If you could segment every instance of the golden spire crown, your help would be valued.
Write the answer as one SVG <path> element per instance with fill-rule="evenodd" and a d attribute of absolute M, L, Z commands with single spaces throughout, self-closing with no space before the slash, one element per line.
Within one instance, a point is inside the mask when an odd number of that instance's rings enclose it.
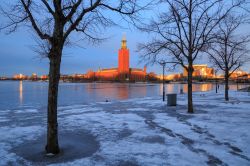
<path fill-rule="evenodd" d="M 128 48 L 127 47 L 127 43 L 126 45 L 127 40 L 126 39 L 126 35 L 124 34 L 122 38 L 121 48 L 124 49 Z"/>

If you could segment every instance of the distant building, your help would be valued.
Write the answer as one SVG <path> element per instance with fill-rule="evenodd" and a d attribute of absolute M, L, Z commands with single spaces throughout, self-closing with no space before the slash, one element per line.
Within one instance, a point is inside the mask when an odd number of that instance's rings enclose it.
<path fill-rule="evenodd" d="M 21 74 L 17 74 L 13 76 L 13 79 L 18 80 L 24 80 L 28 79 L 28 76 Z"/>
<path fill-rule="evenodd" d="M 157 81 L 158 77 L 157 76 L 154 72 L 151 72 L 147 74 L 146 77 L 147 77 L 146 80 L 149 81 Z"/>
<path fill-rule="evenodd" d="M 36 73 L 32 73 L 31 77 L 29 78 L 32 80 L 37 80 L 38 78 L 38 77 Z"/>
<path fill-rule="evenodd" d="M 178 74 L 180 73 L 176 74 L 169 74 L 164 76 L 164 80 L 173 81 L 174 80 L 178 80 L 182 78 L 182 74 Z M 157 75 L 157 79 L 162 80 L 163 80 L 163 75 Z"/>
<path fill-rule="evenodd" d="M 48 75 L 41 75 L 40 78 L 42 80 L 48 80 Z"/>
<path fill-rule="evenodd" d="M 78 81 L 86 79 L 85 78 L 85 74 L 73 74 L 71 75 L 65 75 L 62 77 L 59 78 L 64 81 L 65 81 L 69 80 Z"/>
<path fill-rule="evenodd" d="M 2 76 L 1 75 L 0 80 L 7 80 L 9 78 Z"/>
<path fill-rule="evenodd" d="M 146 79 L 146 67 L 143 68 L 145 69 L 134 68 L 130 68 L 129 59 L 130 59 L 129 54 L 129 50 L 127 47 L 127 42 L 125 36 L 124 36 L 121 42 L 121 48 L 119 49 L 118 58 L 118 68 L 112 68 L 100 69 L 96 72 L 94 72 L 91 70 L 87 72 L 86 77 L 86 78 L 91 79 L 103 80 L 104 82 L 105 80 L 112 81 L 145 81 Z"/>
<path fill-rule="evenodd" d="M 192 76 L 194 77 L 207 78 L 214 78 L 215 74 L 214 75 L 214 70 L 213 68 L 209 68 L 206 64 L 202 64 L 200 65 L 193 65 L 194 71 Z M 188 75 L 188 73 L 186 69 L 184 67 L 183 73 L 183 77 L 187 77 Z"/>
<path fill-rule="evenodd" d="M 239 69 L 235 71 L 230 75 L 231 80 L 232 79 L 235 79 L 243 77 L 247 77 L 246 78 L 248 77 L 248 73 L 240 69 Z"/>
<path fill-rule="evenodd" d="M 86 74 L 85 78 L 91 80 L 95 80 L 95 72 L 91 70 L 89 70 Z"/>
<path fill-rule="evenodd" d="M 237 70 L 233 72 L 234 73 L 230 72 L 231 76 L 230 74 L 230 79 L 234 80 L 239 79 L 250 79 L 250 74 L 240 69 Z M 218 75 L 217 74 L 216 78 L 223 79 L 224 79 L 225 76 L 224 73 L 222 73 Z"/>

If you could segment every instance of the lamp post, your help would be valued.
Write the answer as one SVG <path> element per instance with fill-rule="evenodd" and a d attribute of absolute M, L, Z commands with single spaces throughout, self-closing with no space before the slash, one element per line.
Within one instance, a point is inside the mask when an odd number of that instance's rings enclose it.
<path fill-rule="evenodd" d="M 165 67 L 167 62 L 162 60 L 159 62 L 158 62 L 163 68 L 163 83 L 162 81 L 163 85 L 163 101 L 165 101 Z"/>
<path fill-rule="evenodd" d="M 237 76 L 236 81 L 237 87 L 237 91 L 239 90 L 239 86 L 238 83 L 239 85 L 239 81 L 238 78 L 239 76 L 236 70 L 236 78 Z"/>
<path fill-rule="evenodd" d="M 216 94 L 218 91 L 218 85 L 216 84 L 218 84 L 217 80 L 218 82 L 217 77 L 217 70 L 215 70 L 215 76 L 216 88 Z"/>

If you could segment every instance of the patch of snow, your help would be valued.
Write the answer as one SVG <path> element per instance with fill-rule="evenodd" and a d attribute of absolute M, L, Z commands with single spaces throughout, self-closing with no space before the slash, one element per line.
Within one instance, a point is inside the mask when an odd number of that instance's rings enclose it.
<path fill-rule="evenodd" d="M 0 132 L 1 138 L 0 136 L 0 141 L 2 142 L 6 142 L 16 144 L 22 143 L 25 140 L 33 140 L 38 137 L 38 135 L 42 133 L 45 129 L 43 127 L 39 126 L 27 126 L 23 127 L 15 126 L 11 126 L 9 127 L 1 127 Z"/>
<path fill-rule="evenodd" d="M 58 111 L 59 116 L 67 114 L 71 115 L 74 114 L 81 114 L 87 112 L 93 112 L 102 110 L 102 108 L 98 107 L 94 107 L 84 106 L 79 108 L 71 107 L 73 108 L 69 107 L 66 107 L 69 109 L 66 109 Z"/>
<path fill-rule="evenodd" d="M 52 153 L 51 153 L 46 153 L 47 158 L 48 157 L 52 157 L 56 155 Z"/>
<path fill-rule="evenodd" d="M 9 120 L 7 118 L 1 117 L 0 118 L 0 122 L 8 122 Z"/>
<path fill-rule="evenodd" d="M 0 165 L 3 166 L 12 165 L 16 165 L 16 164 L 19 159 L 20 158 L 13 153 L 11 153 L 8 151 L 12 148 L 11 147 L 10 145 L 6 145 L 5 143 L 0 143 Z"/>
<path fill-rule="evenodd" d="M 128 108 L 127 111 L 147 111 L 149 109 L 143 108 Z"/>
<path fill-rule="evenodd" d="M 12 112 L 19 113 L 38 113 L 38 110 L 36 109 L 25 109 L 23 110 L 15 110 Z"/>
<path fill-rule="evenodd" d="M 0 141 L 0 165 L 20 165 L 16 163 L 19 163 L 21 160 L 24 165 L 30 165 L 28 161 L 26 161 L 20 157 L 15 154 L 15 153 L 9 151 L 13 148 L 13 147 L 24 142 L 24 141 L 28 141 L 36 139 L 43 130 L 44 132 L 44 129 L 40 126 L 33 126 L 21 127 L 15 126 L 12 126 L 8 127 L 1 127 L 0 130 L 0 136 L 1 134 Z"/>

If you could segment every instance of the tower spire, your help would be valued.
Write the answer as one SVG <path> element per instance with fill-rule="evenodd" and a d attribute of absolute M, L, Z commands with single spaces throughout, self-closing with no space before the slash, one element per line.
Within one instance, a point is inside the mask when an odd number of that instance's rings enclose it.
<path fill-rule="evenodd" d="M 122 39 L 121 47 L 122 49 L 126 49 L 127 47 L 126 41 L 127 42 L 126 38 L 126 34 L 124 32 Z"/>

